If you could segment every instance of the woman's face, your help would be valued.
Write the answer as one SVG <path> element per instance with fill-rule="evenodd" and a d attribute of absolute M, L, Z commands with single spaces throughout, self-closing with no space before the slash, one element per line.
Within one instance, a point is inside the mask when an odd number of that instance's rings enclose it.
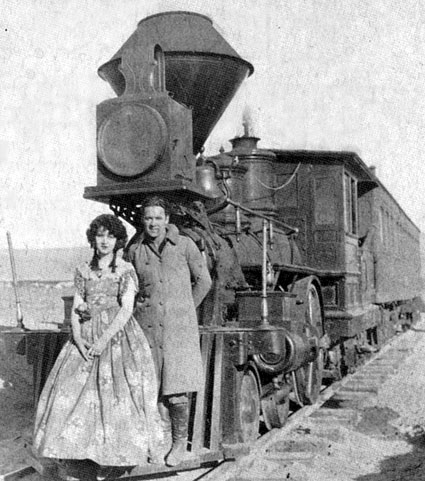
<path fill-rule="evenodd" d="M 108 231 L 110 230 L 100 227 L 97 232 L 95 239 L 97 252 L 100 257 L 113 253 L 117 240 L 115 236 Z"/>

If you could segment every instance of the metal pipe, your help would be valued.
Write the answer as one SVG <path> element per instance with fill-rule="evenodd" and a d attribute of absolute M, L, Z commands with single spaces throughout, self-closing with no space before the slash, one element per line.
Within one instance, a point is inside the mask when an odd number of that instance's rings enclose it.
<path fill-rule="evenodd" d="M 16 306 L 17 327 L 21 329 L 25 329 L 23 322 L 23 316 L 21 306 L 17 276 L 14 256 L 11 236 L 10 232 L 6 232 L 8 244 L 10 261 L 11 265 L 12 277 L 14 289 Z"/>
<path fill-rule="evenodd" d="M 267 248 L 268 226 L 268 221 L 265 219 L 263 219 L 263 242 L 262 249 L 263 247 L 262 265 L 262 308 L 261 319 L 262 325 L 269 325 L 268 318 L 268 311 L 267 288 Z"/>
<path fill-rule="evenodd" d="M 309 397 L 310 397 L 312 393 L 313 385 L 314 362 L 312 360 L 308 365 L 308 373 L 307 392 Z"/>
<path fill-rule="evenodd" d="M 273 223 L 271 220 L 269 223 L 269 242 L 270 250 L 273 250 L 274 238 L 274 230 Z"/>
<path fill-rule="evenodd" d="M 236 227 L 236 239 L 238 243 L 240 239 L 241 229 L 241 222 L 240 209 L 241 208 L 237 207 L 235 209 L 235 217 L 236 223 L 235 221 Z"/>
<path fill-rule="evenodd" d="M 293 372 L 292 370 L 291 374 L 293 386 L 294 394 L 297 402 L 300 406 L 304 406 L 304 404 L 302 400 L 301 399 L 299 390 L 298 381 L 294 370 Z"/>
<path fill-rule="evenodd" d="M 266 220 L 275 222 L 276 225 L 280 226 L 285 229 L 288 230 L 287 235 L 293 233 L 297 234 L 299 232 L 299 228 L 293 227 L 287 224 L 280 221 L 278 221 L 246 207 L 238 203 L 233 201 L 229 198 L 230 199 L 226 199 L 227 204 L 234 205 L 232 206 L 238 207 L 242 210 L 255 216 Z M 210 213 L 210 211 L 207 212 Z"/>

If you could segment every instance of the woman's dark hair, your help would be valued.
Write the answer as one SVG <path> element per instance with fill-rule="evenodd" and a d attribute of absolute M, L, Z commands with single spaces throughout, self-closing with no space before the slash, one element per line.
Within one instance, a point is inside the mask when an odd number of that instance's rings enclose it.
<path fill-rule="evenodd" d="M 100 269 L 98 263 L 99 259 L 96 248 L 96 239 L 99 229 L 104 229 L 106 230 L 117 239 L 113 254 L 113 258 L 109 267 L 111 267 L 113 272 L 115 272 L 116 266 L 116 255 L 117 251 L 125 246 L 127 241 L 127 232 L 122 222 L 115 216 L 111 214 L 102 214 L 97 217 L 91 222 L 89 227 L 86 232 L 87 238 L 90 245 L 94 250 L 94 254 L 89 266 L 94 270 Z"/>

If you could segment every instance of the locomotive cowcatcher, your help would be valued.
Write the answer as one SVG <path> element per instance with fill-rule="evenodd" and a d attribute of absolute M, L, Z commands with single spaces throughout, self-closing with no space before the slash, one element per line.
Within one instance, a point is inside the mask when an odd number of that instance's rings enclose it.
<path fill-rule="evenodd" d="M 419 231 L 357 154 L 352 152 L 296 151 L 261 148 L 246 122 L 244 135 L 231 140 L 232 149 L 207 158 L 202 151 L 208 136 L 245 78 L 253 73 L 253 65 L 242 59 L 214 28 L 209 17 L 189 12 L 167 12 L 145 18 L 112 59 L 100 67 L 99 74 L 118 95 L 97 105 L 97 185 L 85 188 L 84 198 L 108 204 L 113 212 L 138 229 L 141 204 L 147 195 L 156 194 L 165 196 L 172 205 L 171 221 L 184 234 L 193 239 L 205 257 L 214 285 L 198 311 L 201 348 L 206 379 L 205 390 L 192 395 L 189 448 L 193 457 L 175 470 L 233 457 L 243 444 L 258 437 L 261 431 L 284 426 L 291 404 L 302 406 L 316 401 L 324 379 L 336 379 L 353 369 L 362 356 L 376 349 L 395 332 L 400 312 L 411 319 L 416 313 L 414 300 L 420 293 Z M 62 333 L 27 334 L 27 353 L 35 363 L 36 399 L 66 333 L 66 323 Z M 141 475 L 159 468 L 134 468 L 129 475 Z M 65 301 L 65 318 L 69 320 L 70 298 Z M 391 296 L 383 284 L 390 282 Z M 385 237 L 395 230 L 392 241 Z"/>

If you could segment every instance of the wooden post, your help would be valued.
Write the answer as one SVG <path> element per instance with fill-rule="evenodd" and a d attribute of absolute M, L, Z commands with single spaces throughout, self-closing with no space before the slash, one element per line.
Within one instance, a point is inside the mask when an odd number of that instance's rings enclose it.
<path fill-rule="evenodd" d="M 10 232 L 7 232 L 7 236 L 9 251 L 9 255 L 11 264 L 13 284 L 14 288 L 15 296 L 16 307 L 17 323 L 17 328 L 24 330 L 25 328 L 23 321 L 23 317 L 20 300 L 18 283 L 17 278 L 16 269 L 13 250 L 12 241 Z"/>

